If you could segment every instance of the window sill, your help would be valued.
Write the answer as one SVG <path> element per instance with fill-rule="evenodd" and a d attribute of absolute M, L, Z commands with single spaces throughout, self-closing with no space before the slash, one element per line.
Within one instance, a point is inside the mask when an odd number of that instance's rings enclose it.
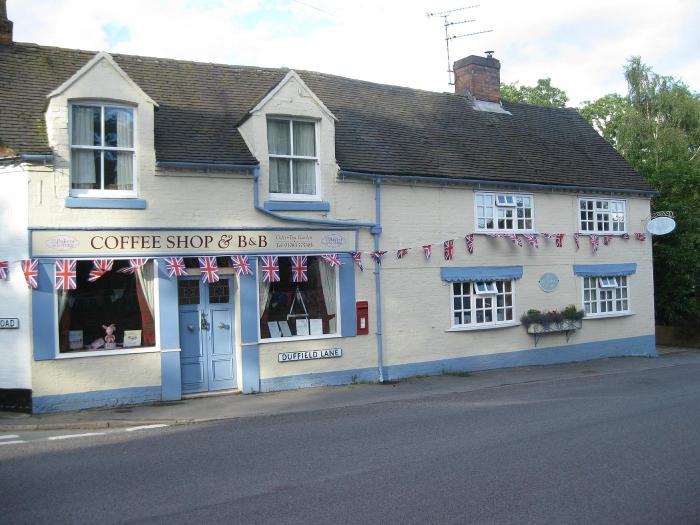
<path fill-rule="evenodd" d="M 305 201 L 283 200 L 269 200 L 264 202 L 264 209 L 270 211 L 315 211 L 326 212 L 330 211 L 330 203 L 326 201 Z"/>
<path fill-rule="evenodd" d="M 627 317 L 635 315 L 634 312 L 628 312 L 619 312 L 613 313 L 599 314 L 585 315 L 583 319 L 588 320 L 605 319 L 610 318 Z"/>
<path fill-rule="evenodd" d="M 277 338 L 260 339 L 259 344 L 276 343 L 284 342 L 303 341 L 320 340 L 327 339 L 342 338 L 343 336 L 339 334 L 328 334 L 324 335 L 302 336 L 297 336 Z"/>
<path fill-rule="evenodd" d="M 147 205 L 146 200 L 138 198 L 101 198 L 79 197 L 66 197 L 65 202 L 65 208 L 72 208 L 101 209 L 146 209 Z"/>
<path fill-rule="evenodd" d="M 516 234 L 520 235 L 525 234 L 540 234 L 532 230 L 478 230 L 473 233 L 479 235 L 503 234 Z"/>
<path fill-rule="evenodd" d="M 511 322 L 507 322 L 492 324 L 485 325 L 463 326 L 455 326 L 444 331 L 446 332 L 454 332 L 469 331 L 488 330 L 518 326 L 522 323 L 515 321 Z"/>
<path fill-rule="evenodd" d="M 160 352 L 160 349 L 156 347 L 145 347 L 141 348 L 137 348 L 126 350 L 127 349 L 115 350 L 107 350 L 87 351 L 81 352 L 79 351 L 57 355 L 55 359 L 72 359 L 86 357 L 95 357 L 108 356 L 121 355 L 140 354 Z"/>

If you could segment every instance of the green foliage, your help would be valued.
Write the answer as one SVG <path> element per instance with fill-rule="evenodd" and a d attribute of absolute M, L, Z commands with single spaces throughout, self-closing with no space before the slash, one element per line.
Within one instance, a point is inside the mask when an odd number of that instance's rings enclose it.
<path fill-rule="evenodd" d="M 676 214 L 677 229 L 669 235 L 653 237 L 656 317 L 658 323 L 676 325 L 699 325 L 700 319 L 700 95 L 691 91 L 684 83 L 672 77 L 657 74 L 637 56 L 628 60 L 624 70 L 629 90 L 626 96 L 611 94 L 593 102 L 586 102 L 579 111 L 626 159 L 660 194 L 652 202 L 652 211 L 669 210 Z"/>
<path fill-rule="evenodd" d="M 505 84 L 501 83 L 501 95 L 502 99 L 509 102 L 530 104 L 534 105 L 559 108 L 565 107 L 568 97 L 564 91 L 552 85 L 550 77 L 543 79 L 539 79 L 536 86 L 518 86 L 517 83 Z"/>

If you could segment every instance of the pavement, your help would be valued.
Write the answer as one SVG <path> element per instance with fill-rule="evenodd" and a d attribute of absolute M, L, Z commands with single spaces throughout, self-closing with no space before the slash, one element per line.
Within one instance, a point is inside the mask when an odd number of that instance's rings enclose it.
<path fill-rule="evenodd" d="M 33 415 L 0 411 L 0 432 L 82 429 L 88 430 L 158 425 L 190 424 L 223 421 L 249 417 L 288 414 L 346 407 L 354 407 L 394 401 L 408 401 L 449 394 L 470 392 L 519 384 L 574 380 L 586 376 L 600 376 L 700 364 L 700 349 L 672 347 L 659 347 L 660 358 L 633 357 L 615 358 L 556 365 L 525 367 L 407 379 L 390 384 L 356 384 L 343 386 L 310 388 L 297 390 L 249 395 L 231 394 L 192 398 L 178 401 L 105 409 L 94 409 L 68 413 Z"/>

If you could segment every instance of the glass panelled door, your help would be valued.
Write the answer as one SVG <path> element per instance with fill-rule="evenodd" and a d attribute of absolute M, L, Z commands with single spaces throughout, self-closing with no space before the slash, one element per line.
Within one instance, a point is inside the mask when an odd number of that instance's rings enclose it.
<path fill-rule="evenodd" d="M 233 324 L 233 279 L 223 275 L 217 283 L 203 283 L 196 277 L 179 279 L 178 284 L 179 318 L 179 329 L 181 353 L 181 372 L 183 393 L 190 393 L 235 388 L 236 382 Z"/>

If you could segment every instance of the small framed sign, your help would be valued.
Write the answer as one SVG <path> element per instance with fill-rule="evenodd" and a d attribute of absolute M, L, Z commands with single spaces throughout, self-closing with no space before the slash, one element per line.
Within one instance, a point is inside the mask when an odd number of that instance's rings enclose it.
<path fill-rule="evenodd" d="M 539 285 L 541 289 L 545 292 L 549 293 L 554 291 L 558 287 L 559 279 L 557 275 L 551 272 L 547 272 L 542 274 L 539 280 Z"/>
<path fill-rule="evenodd" d="M 137 347 L 141 346 L 141 340 L 142 330 L 124 330 L 123 348 L 132 347 Z"/>
<path fill-rule="evenodd" d="M 84 345 L 83 338 L 83 330 L 69 330 L 69 350 L 77 350 L 82 349 Z"/>
<path fill-rule="evenodd" d="M 0 329 L 18 329 L 19 327 L 19 319 L 17 318 L 0 318 Z"/>

